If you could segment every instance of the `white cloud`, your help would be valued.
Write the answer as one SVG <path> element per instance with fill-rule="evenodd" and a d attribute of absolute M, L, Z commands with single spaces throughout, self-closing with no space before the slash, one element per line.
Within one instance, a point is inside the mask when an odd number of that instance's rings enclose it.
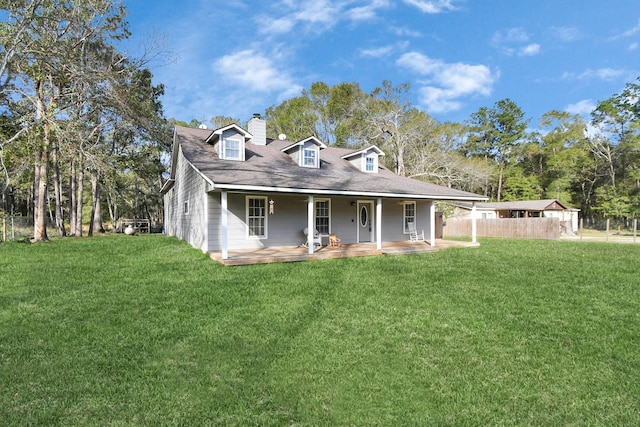
<path fill-rule="evenodd" d="M 359 54 L 363 57 L 370 57 L 377 58 L 386 57 L 396 52 L 405 50 L 409 44 L 408 42 L 398 42 L 398 43 L 391 45 L 382 46 L 377 48 L 367 49 L 361 49 Z"/>
<path fill-rule="evenodd" d="M 512 28 L 508 30 L 507 31 L 505 35 L 504 40 L 508 42 L 526 42 L 530 39 L 529 38 L 528 34 L 521 28 Z"/>
<path fill-rule="evenodd" d="M 355 7 L 346 11 L 346 16 L 350 19 L 354 21 L 360 21 L 369 20 L 375 18 L 378 10 L 382 8 L 388 7 L 390 3 L 389 0 L 375 0 L 370 3 L 363 6 Z"/>
<path fill-rule="evenodd" d="M 296 21 L 305 23 L 332 26 L 336 20 L 336 16 L 343 11 L 342 5 L 336 2 L 333 2 L 329 0 L 311 0 L 301 4 L 297 11 L 296 11 L 291 15 Z"/>
<path fill-rule="evenodd" d="M 421 11 L 425 13 L 434 14 L 442 13 L 443 12 L 456 10 L 459 8 L 453 4 L 457 0 L 403 0 L 407 4 L 416 7 Z"/>
<path fill-rule="evenodd" d="M 275 19 L 266 16 L 262 16 L 255 19 L 260 28 L 260 32 L 264 33 L 277 34 L 284 34 L 288 33 L 292 31 L 295 25 L 295 21 L 287 17 L 283 17 Z"/>
<path fill-rule="evenodd" d="M 292 32 L 297 26 L 302 25 L 305 31 L 320 33 L 335 27 L 341 21 L 350 21 L 354 22 L 367 21 L 376 18 L 379 9 L 388 8 L 391 4 L 391 0 L 367 0 L 354 6 L 353 1 L 335 0 L 309 0 L 299 1 L 283 0 L 274 7 L 277 11 L 277 18 L 265 13 L 255 18 L 261 33 L 266 34 L 282 34 Z"/>
<path fill-rule="evenodd" d="M 179 68 L 165 68 L 159 77 L 168 82 L 163 100 L 167 116 L 187 121 L 195 118 L 205 122 L 216 115 L 232 116 L 242 120 L 249 118 L 248 114 L 262 111 L 266 106 L 281 102 L 292 97 L 300 95 L 302 88 L 284 67 L 280 67 L 272 57 L 279 58 L 278 52 L 269 52 L 269 56 L 256 50 L 249 49 L 213 59 L 205 66 L 201 58 L 197 63 L 192 60 L 182 63 Z M 171 74 L 165 74 L 171 69 Z"/>
<path fill-rule="evenodd" d="M 531 56 L 539 54 L 542 47 L 537 43 L 529 43 L 530 38 L 524 29 L 518 27 L 508 29 L 505 31 L 498 31 L 494 33 L 491 39 L 491 43 L 505 54 L 510 56 L 515 54 L 519 56 Z"/>
<path fill-rule="evenodd" d="M 592 77 L 588 74 L 593 74 L 597 78 L 603 80 L 613 80 L 622 76 L 625 74 L 625 71 L 623 70 L 608 68 L 601 68 L 603 69 L 594 70 L 593 72 L 590 70 L 585 73 L 585 77 Z"/>
<path fill-rule="evenodd" d="M 581 38 L 582 36 L 580 32 L 577 28 L 573 27 L 552 27 L 550 30 L 555 36 L 557 38 L 561 41 L 565 42 L 569 42 L 577 40 Z"/>
<path fill-rule="evenodd" d="M 628 48 L 629 51 L 633 51 L 637 49 L 639 47 L 639 43 L 635 42 L 633 43 L 631 43 Z"/>
<path fill-rule="evenodd" d="M 395 35 L 403 37 L 413 37 L 415 38 L 422 37 L 422 33 L 419 31 L 405 27 L 399 27 L 394 26 L 390 27 L 390 29 Z"/>
<path fill-rule="evenodd" d="M 260 53 L 249 49 L 232 54 L 226 55 L 215 61 L 213 69 L 220 73 L 223 79 L 238 86 L 249 94 L 252 92 L 265 93 L 299 93 L 302 88 L 294 82 L 293 78 L 288 73 L 277 68 L 272 60 Z"/>
<path fill-rule="evenodd" d="M 518 55 L 521 56 L 531 56 L 536 55 L 541 52 L 540 51 L 540 45 L 536 43 L 532 43 L 520 49 Z"/>
<path fill-rule="evenodd" d="M 398 59 L 397 64 L 413 72 L 426 79 L 424 86 L 420 89 L 421 101 L 430 113 L 441 113 L 456 110 L 462 108 L 462 98 L 477 95 L 487 96 L 491 93 L 493 83 L 497 78 L 487 66 L 461 63 L 447 63 L 438 59 L 434 59 L 417 52 L 410 52 L 403 55 Z"/>
<path fill-rule="evenodd" d="M 636 34 L 640 32 L 640 18 L 635 26 L 628 30 L 621 33 L 610 38 L 610 40 L 616 40 L 622 38 L 626 38 L 631 37 Z"/>
<path fill-rule="evenodd" d="M 507 43 L 524 43 L 528 41 L 529 37 L 527 33 L 521 28 L 511 28 L 503 32 L 499 31 L 495 32 L 492 38 L 492 42 L 496 45 L 501 45 Z"/>
<path fill-rule="evenodd" d="M 395 46 L 391 45 L 381 47 L 372 49 L 362 49 L 360 52 L 361 56 L 366 57 L 371 57 L 378 58 L 387 56 L 394 51 L 394 47 Z"/>
<path fill-rule="evenodd" d="M 414 72 L 421 75 L 433 73 L 436 69 L 438 65 L 444 63 L 441 61 L 432 59 L 427 56 L 417 52 L 410 52 L 401 56 L 397 61 L 397 64 L 409 69 Z"/>
<path fill-rule="evenodd" d="M 573 104 L 568 105 L 565 107 L 565 111 L 571 114 L 585 115 L 589 115 L 596 107 L 595 103 L 590 99 L 585 99 Z"/>
<path fill-rule="evenodd" d="M 628 70 L 607 68 L 602 68 L 600 69 L 588 69 L 579 74 L 567 72 L 563 73 L 563 78 L 570 80 L 594 80 L 592 79 L 610 81 L 615 80 L 630 74 Z"/>

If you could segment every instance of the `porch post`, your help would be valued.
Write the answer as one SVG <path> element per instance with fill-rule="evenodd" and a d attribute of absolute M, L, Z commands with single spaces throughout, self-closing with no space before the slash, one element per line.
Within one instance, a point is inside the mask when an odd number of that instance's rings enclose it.
<path fill-rule="evenodd" d="M 477 224 L 476 211 L 477 211 L 476 207 L 476 203 L 474 200 L 472 203 L 471 215 L 472 213 L 472 232 L 471 230 L 472 236 L 471 235 L 472 240 L 472 244 L 477 242 Z"/>
<path fill-rule="evenodd" d="M 436 212 L 435 201 L 432 200 L 430 204 L 429 222 L 430 224 L 430 246 L 434 247 L 435 245 L 436 234 L 435 225 L 435 216 Z"/>
<path fill-rule="evenodd" d="M 221 191 L 221 227 L 222 231 L 221 240 L 221 256 L 223 260 L 228 259 L 228 206 L 227 191 Z"/>
<path fill-rule="evenodd" d="M 314 196 L 309 194 L 308 199 L 308 220 L 307 229 L 308 231 L 307 236 L 308 254 L 314 254 L 314 235 L 315 231 L 314 220 Z"/>
<path fill-rule="evenodd" d="M 378 198 L 376 205 L 376 219 L 375 217 L 376 225 L 376 238 L 377 250 L 382 250 L 382 198 Z"/>

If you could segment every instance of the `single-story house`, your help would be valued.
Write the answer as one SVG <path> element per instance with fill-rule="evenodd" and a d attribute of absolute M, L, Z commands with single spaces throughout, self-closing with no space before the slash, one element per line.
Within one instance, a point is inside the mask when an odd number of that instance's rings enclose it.
<path fill-rule="evenodd" d="M 219 252 L 221 260 L 228 259 L 230 251 L 250 249 L 306 246 L 309 254 L 313 254 L 316 244 L 326 245 L 330 234 L 337 234 L 343 244 L 373 244 L 380 250 L 383 242 L 409 241 L 409 222 L 424 232 L 431 245 L 435 245 L 435 202 L 440 201 L 462 201 L 473 203 L 487 199 L 482 196 L 396 175 L 382 165 L 380 158 L 386 154 L 374 145 L 361 148 L 342 148 L 332 147 L 312 136 L 300 141 L 289 141 L 284 134 L 275 139 L 266 138 L 266 121 L 257 113 L 249 122 L 246 130 L 234 124 L 215 129 L 175 126 L 170 175 L 162 188 L 165 213 L 165 233 L 177 237 L 206 252 Z"/>
<path fill-rule="evenodd" d="M 547 199 L 543 200 L 514 201 L 504 202 L 481 202 L 476 204 L 474 214 L 472 204 L 463 202 L 458 203 L 454 203 L 455 209 L 453 216 L 457 219 L 473 218 L 478 219 L 513 218 L 558 218 L 561 225 L 565 233 L 570 233 L 578 230 L 578 217 L 579 209 L 570 208 L 565 205 L 556 199 Z"/>

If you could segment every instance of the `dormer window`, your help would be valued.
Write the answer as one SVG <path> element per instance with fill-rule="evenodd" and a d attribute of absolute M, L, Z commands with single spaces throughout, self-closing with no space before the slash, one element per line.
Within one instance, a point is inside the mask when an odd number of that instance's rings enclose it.
<path fill-rule="evenodd" d="M 213 131 L 206 141 L 208 143 L 213 144 L 220 159 L 240 161 L 245 161 L 245 144 L 247 140 L 253 138 L 253 136 L 235 124 L 232 124 Z"/>
<path fill-rule="evenodd" d="M 307 167 L 317 168 L 317 148 L 313 148 L 309 147 L 311 148 L 304 148 L 303 153 L 303 164 L 306 168 Z"/>
<path fill-rule="evenodd" d="M 384 156 L 384 152 L 375 146 L 372 145 L 365 149 L 353 152 L 341 157 L 349 162 L 356 168 L 363 172 L 370 173 L 378 173 L 379 165 L 379 157 Z"/>
<path fill-rule="evenodd" d="M 241 146 L 242 144 L 240 140 L 241 139 L 229 138 L 228 137 L 223 139 L 223 158 L 230 160 L 242 160 L 241 153 Z"/>
<path fill-rule="evenodd" d="M 314 137 L 311 137 L 284 147 L 281 151 L 287 154 L 301 167 L 314 168 L 320 168 L 320 150 L 326 148 L 326 145 L 316 138 Z"/>
<path fill-rule="evenodd" d="M 366 156 L 365 159 L 365 171 L 368 172 L 375 172 L 376 168 L 377 158 L 377 156 Z"/>

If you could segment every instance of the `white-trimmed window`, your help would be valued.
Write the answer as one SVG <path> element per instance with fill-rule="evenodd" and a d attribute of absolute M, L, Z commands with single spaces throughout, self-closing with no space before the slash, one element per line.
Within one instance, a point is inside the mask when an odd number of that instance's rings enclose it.
<path fill-rule="evenodd" d="M 223 158 L 230 160 L 242 160 L 242 140 L 235 138 L 227 138 L 229 137 L 223 139 L 222 146 L 223 144 Z"/>
<path fill-rule="evenodd" d="M 365 157 L 365 171 L 368 172 L 376 172 L 376 170 L 377 156 L 372 156 L 370 155 Z"/>
<path fill-rule="evenodd" d="M 408 222 L 416 222 L 416 202 L 405 202 L 403 206 L 403 232 L 407 235 L 409 232 Z"/>
<path fill-rule="evenodd" d="M 310 148 L 304 148 L 303 151 L 303 166 L 306 167 L 317 168 L 317 149 L 309 147 Z"/>
<path fill-rule="evenodd" d="M 189 214 L 189 200 L 185 200 L 183 204 L 183 212 L 185 215 Z"/>
<path fill-rule="evenodd" d="M 331 212 L 330 199 L 317 199 L 315 202 L 315 226 L 317 231 L 322 235 L 327 235 L 330 233 L 330 229 L 331 217 L 330 219 Z"/>
<path fill-rule="evenodd" d="M 246 209 L 247 238 L 267 238 L 267 197 L 261 197 L 247 196 L 246 201 L 247 211 Z"/>

